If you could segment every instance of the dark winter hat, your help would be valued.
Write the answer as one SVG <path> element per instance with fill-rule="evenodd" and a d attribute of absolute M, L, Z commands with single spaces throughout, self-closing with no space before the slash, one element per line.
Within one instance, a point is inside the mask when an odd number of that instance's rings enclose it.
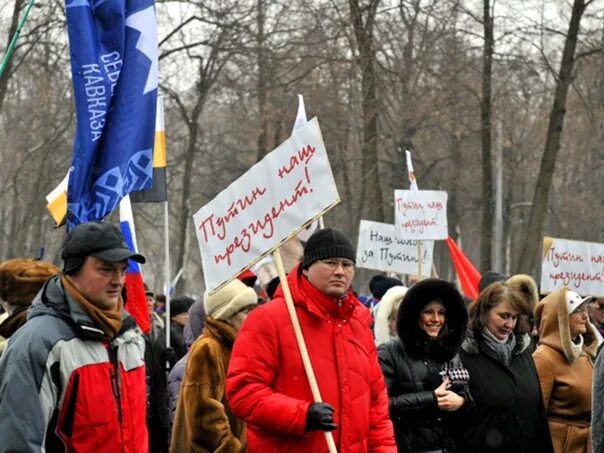
<path fill-rule="evenodd" d="M 508 277 L 498 272 L 494 271 L 487 271 L 482 274 L 478 284 L 478 289 L 481 293 L 485 288 L 494 283 L 499 282 L 505 282 L 508 278 Z"/>
<path fill-rule="evenodd" d="M 237 276 L 238 279 L 248 286 L 252 288 L 254 288 L 255 284 L 257 280 L 257 276 L 254 272 L 249 269 L 246 269 Z"/>
<path fill-rule="evenodd" d="M 60 270 L 53 265 L 47 262 L 18 258 L 5 261 L 0 263 L 0 299 L 4 300 L 12 305 L 25 307 L 30 305 L 32 301 L 47 279 L 57 274 Z"/>
<path fill-rule="evenodd" d="M 375 299 L 381 300 L 385 293 L 391 288 L 395 286 L 404 286 L 402 282 L 398 279 L 381 275 L 377 275 L 372 278 L 369 283 L 369 287 L 371 293 Z"/>
<path fill-rule="evenodd" d="M 146 296 L 150 296 L 150 297 L 154 298 L 155 294 L 153 290 L 151 290 L 147 284 L 148 283 L 143 283 L 145 294 Z"/>
<path fill-rule="evenodd" d="M 305 245 L 302 268 L 307 269 L 311 265 L 318 260 L 333 258 L 346 258 L 356 263 L 356 252 L 352 244 L 348 238 L 336 230 L 329 228 L 316 231 L 312 234 Z"/>
<path fill-rule="evenodd" d="M 189 318 L 183 330 L 183 335 L 185 339 L 185 343 L 190 347 L 204 329 L 206 316 L 203 300 L 198 300 L 192 304 L 188 311 L 189 313 Z"/>
<path fill-rule="evenodd" d="M 275 277 L 267 284 L 265 289 L 269 299 L 273 299 L 274 294 L 280 284 L 280 280 L 278 276 L 276 277 Z"/>
<path fill-rule="evenodd" d="M 195 301 L 192 298 L 184 296 L 174 298 L 170 302 L 170 317 L 176 316 L 180 314 L 188 311 Z"/>
<path fill-rule="evenodd" d="M 139 263 L 145 263 L 145 259 L 142 255 L 132 252 L 126 244 L 118 226 L 110 223 L 92 222 L 88 222 L 77 226 L 69 233 L 64 244 L 61 256 L 65 263 L 64 268 L 64 273 L 73 273 L 79 269 L 87 256 L 93 256 L 102 260 L 110 262 L 118 262 L 127 259 L 131 259 Z"/>

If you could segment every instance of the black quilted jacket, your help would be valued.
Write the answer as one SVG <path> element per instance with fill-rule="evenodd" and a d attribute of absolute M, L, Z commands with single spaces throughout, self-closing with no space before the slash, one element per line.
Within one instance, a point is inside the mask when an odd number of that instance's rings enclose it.
<path fill-rule="evenodd" d="M 399 452 L 423 452 L 432 451 L 455 452 L 455 438 L 464 434 L 461 424 L 475 409 L 470 393 L 467 379 L 454 382 L 454 391 L 466 400 L 463 406 L 455 412 L 444 412 L 439 409 L 433 392 L 441 383 L 443 378 L 440 373 L 446 369 L 461 369 L 462 365 L 457 352 L 465 336 L 468 319 L 467 311 L 461 297 L 455 288 L 447 282 L 435 279 L 428 279 L 416 284 L 407 291 L 398 313 L 397 322 L 398 337 L 378 347 L 378 356 L 388 391 L 390 416 L 394 426 L 395 436 Z M 446 327 L 444 332 L 437 340 L 431 340 L 418 326 L 419 313 L 426 304 L 434 300 L 441 300 L 446 310 Z"/>

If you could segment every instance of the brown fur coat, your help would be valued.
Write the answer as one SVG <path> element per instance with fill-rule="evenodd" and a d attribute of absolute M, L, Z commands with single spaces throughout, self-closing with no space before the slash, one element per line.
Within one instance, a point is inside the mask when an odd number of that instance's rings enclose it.
<path fill-rule="evenodd" d="M 246 452 L 247 448 L 246 430 L 244 422 L 234 417 L 225 398 L 224 389 L 225 378 L 236 333 L 232 326 L 207 316 L 206 326 L 202 334 L 192 345 L 178 400 L 170 448 L 171 453 L 225 452 L 232 453 Z"/>
<path fill-rule="evenodd" d="M 536 307 L 536 321 L 539 331 L 540 340 L 538 348 L 533 354 L 540 381 L 555 453 L 582 453 L 591 452 L 590 430 L 593 363 L 597 348 L 597 340 L 592 325 L 587 322 L 587 332 L 582 335 L 584 343 L 582 350 L 578 353 L 573 352 L 569 323 L 569 315 L 566 303 L 566 287 L 550 294 Z"/>

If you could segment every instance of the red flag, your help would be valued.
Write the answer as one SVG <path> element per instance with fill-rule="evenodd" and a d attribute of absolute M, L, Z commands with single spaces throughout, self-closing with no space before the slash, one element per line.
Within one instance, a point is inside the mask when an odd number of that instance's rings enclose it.
<path fill-rule="evenodd" d="M 129 259 L 128 269 L 126 273 L 125 284 L 127 303 L 125 308 L 134 319 L 140 328 L 145 333 L 150 332 L 151 328 L 150 318 L 146 300 L 141 268 L 139 264 Z M 138 252 L 132 214 L 129 196 L 125 196 L 120 202 L 120 225 L 122 233 L 131 251 Z"/>
<path fill-rule="evenodd" d="M 465 295 L 475 301 L 478 297 L 478 285 L 481 275 L 470 261 L 463 253 L 452 238 L 448 235 L 446 241 L 450 254 L 455 269 L 463 291 Z"/>

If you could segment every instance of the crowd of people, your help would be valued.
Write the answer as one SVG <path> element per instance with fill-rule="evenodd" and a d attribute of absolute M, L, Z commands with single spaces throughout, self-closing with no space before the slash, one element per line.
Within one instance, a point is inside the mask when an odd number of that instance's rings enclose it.
<path fill-rule="evenodd" d="M 0 318 L 0 452 L 261 452 L 327 452 L 331 443 L 338 452 L 484 453 L 579 453 L 604 452 L 604 428 L 595 422 L 604 419 L 604 360 L 598 354 L 604 331 L 604 298 L 580 295 L 564 287 L 541 298 L 535 281 L 528 275 L 505 276 L 491 271 L 483 273 L 476 301 L 464 297 L 453 284 L 435 277 L 404 283 L 395 277 L 379 275 L 370 280 L 370 296 L 357 295 L 352 288 L 357 254 L 350 240 L 335 229 L 319 229 L 305 242 L 303 258 L 287 275 L 287 286 L 274 279 L 259 294 L 255 275 L 248 270 L 216 291 L 197 298 L 182 296 L 171 299 L 167 320 L 164 297 L 145 287 L 151 328 L 144 335 L 128 312 L 128 294 L 123 290 L 128 259 L 144 264 L 146 258 L 129 250 L 116 224 L 92 222 L 76 226 L 68 235 L 62 250 L 62 270 L 47 262 L 17 258 L 0 262 L 0 299 L 4 312 Z M 303 355 L 291 318 L 292 309 L 305 339 Z M 308 354 L 315 378 L 307 378 L 304 354 Z"/>

